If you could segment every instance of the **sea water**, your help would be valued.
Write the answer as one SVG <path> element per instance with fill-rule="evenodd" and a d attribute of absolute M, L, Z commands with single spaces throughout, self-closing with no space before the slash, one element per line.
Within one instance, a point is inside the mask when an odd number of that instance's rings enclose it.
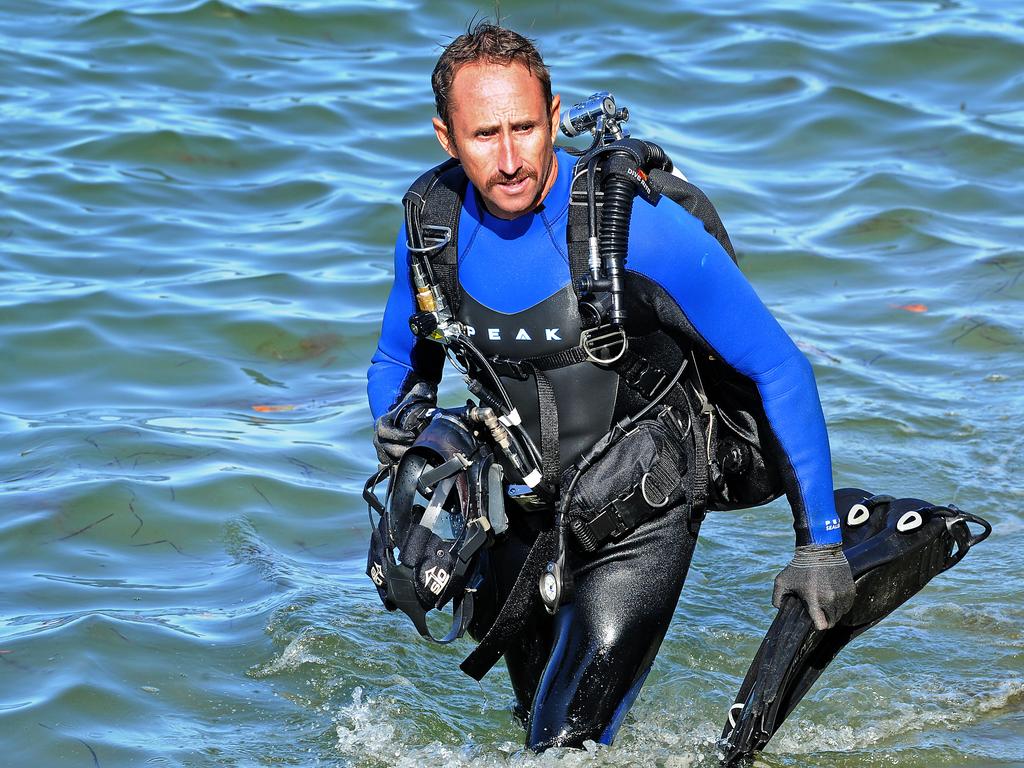
<path fill-rule="evenodd" d="M 535 766 L 716 765 L 714 740 L 771 615 L 771 584 L 794 545 L 786 502 L 749 512 L 712 514 L 704 526 L 686 589 L 650 678 L 614 746 L 530 756 L 507 709 L 512 695 L 502 666 L 477 685 L 456 670 L 469 645 L 436 648 L 419 641 L 405 616 L 385 613 L 363 571 L 369 527 L 360 488 L 376 465 L 364 381 L 390 283 L 402 192 L 419 173 L 444 158 L 432 133 L 429 75 L 442 44 L 496 7 L 486 2 L 324 2 L 8 0 L 0 5 L 0 323 L 0 435 L 0 766 Z M 502 20 L 538 40 L 564 104 L 606 89 L 630 109 L 632 133 L 659 143 L 716 204 L 749 279 L 813 364 L 830 430 L 836 484 L 957 504 L 993 521 L 993 538 L 840 655 L 760 760 L 767 766 L 1024 766 L 1024 609 L 1021 602 L 1024 421 L 1024 16 L 1019 3 L 971 1 L 636 3 L 504 1 Z M 465 395 L 458 377 L 448 376 L 442 396 L 453 404 Z"/>

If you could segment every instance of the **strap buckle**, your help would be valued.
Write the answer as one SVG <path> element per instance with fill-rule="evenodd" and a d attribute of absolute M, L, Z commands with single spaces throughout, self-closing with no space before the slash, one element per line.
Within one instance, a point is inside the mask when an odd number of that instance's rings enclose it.
<path fill-rule="evenodd" d="M 638 492 L 634 489 L 625 496 L 614 500 L 605 505 L 591 521 L 585 525 L 598 545 L 603 544 L 605 540 L 617 538 L 626 533 L 628 529 L 619 510 L 618 504 L 627 503 Z"/>
<path fill-rule="evenodd" d="M 502 375 L 522 381 L 528 380 L 530 372 L 521 360 L 514 359 L 501 356 L 496 356 L 489 359 L 489 362 L 497 375 Z"/>
<path fill-rule="evenodd" d="M 580 346 L 590 361 L 598 364 L 609 365 L 618 361 L 626 352 L 628 345 L 628 340 L 624 328 L 620 326 L 605 325 L 582 331 L 580 338 Z"/>
<path fill-rule="evenodd" d="M 603 507 L 587 525 L 591 534 L 598 544 L 602 544 L 607 539 L 617 539 L 635 528 L 639 521 L 633 520 L 636 516 L 631 509 L 638 495 L 646 501 L 646 495 L 638 488 L 634 488 L 625 494 L 612 500 Z"/>
<path fill-rule="evenodd" d="M 643 395 L 651 400 L 662 388 L 665 382 L 669 380 L 669 375 L 658 367 L 641 358 L 637 368 L 626 376 L 628 382 Z"/>

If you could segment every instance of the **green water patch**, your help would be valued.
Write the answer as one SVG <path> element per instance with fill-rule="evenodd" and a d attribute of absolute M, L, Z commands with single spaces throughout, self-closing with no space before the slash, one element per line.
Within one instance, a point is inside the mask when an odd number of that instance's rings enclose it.
<path fill-rule="evenodd" d="M 66 150 L 67 156 L 82 160 L 100 161 L 133 167 L 166 167 L 173 170 L 172 176 L 179 175 L 195 179 L 204 177 L 242 179 L 248 176 L 261 174 L 280 165 L 293 163 L 300 155 L 299 151 L 278 146 L 272 150 L 266 145 L 254 141 L 245 146 L 225 137 L 198 134 L 170 128 L 163 128 L 150 132 L 136 132 L 91 139 L 80 143 Z"/>

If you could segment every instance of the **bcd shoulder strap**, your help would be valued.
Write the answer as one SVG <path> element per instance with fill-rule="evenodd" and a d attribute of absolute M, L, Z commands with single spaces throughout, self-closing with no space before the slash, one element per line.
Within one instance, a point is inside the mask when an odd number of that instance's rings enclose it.
<path fill-rule="evenodd" d="M 581 277 L 588 274 L 589 239 L 589 215 L 586 172 L 578 163 L 574 170 L 570 189 L 566 236 L 572 285 L 578 299 L 582 300 L 579 283 Z M 598 207 L 598 215 L 600 215 L 600 203 L 601 193 L 599 188 L 596 192 Z"/>
<path fill-rule="evenodd" d="M 460 163 L 454 159 L 449 159 L 420 176 L 403 197 L 408 250 L 425 253 L 443 294 L 453 312 L 457 311 L 460 303 L 460 292 L 458 288 L 458 225 L 468 181 Z"/>
<path fill-rule="evenodd" d="M 468 181 L 459 161 L 450 159 L 420 175 L 403 198 L 407 236 L 411 247 L 427 249 L 430 262 L 450 307 L 457 311 L 460 298 L 457 270 L 458 256 L 458 225 Z M 727 232 L 714 206 L 700 188 L 670 173 L 655 169 L 649 177 L 655 190 L 664 194 L 702 222 L 705 230 L 717 240 L 736 263 L 736 255 Z M 588 267 L 588 216 L 585 173 L 575 174 L 570 195 L 567 229 L 567 244 L 573 288 L 578 292 L 578 278 L 586 274 Z"/>

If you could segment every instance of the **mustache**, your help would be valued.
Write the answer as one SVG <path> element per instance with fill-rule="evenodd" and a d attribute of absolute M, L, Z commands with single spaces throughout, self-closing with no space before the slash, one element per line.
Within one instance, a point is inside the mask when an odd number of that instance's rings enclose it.
<path fill-rule="evenodd" d="M 499 171 L 490 178 L 487 183 L 487 188 L 489 189 L 501 184 L 515 184 L 526 179 L 537 179 L 537 172 L 532 169 L 528 169 L 524 167 L 519 169 L 515 175 L 510 176 Z"/>

